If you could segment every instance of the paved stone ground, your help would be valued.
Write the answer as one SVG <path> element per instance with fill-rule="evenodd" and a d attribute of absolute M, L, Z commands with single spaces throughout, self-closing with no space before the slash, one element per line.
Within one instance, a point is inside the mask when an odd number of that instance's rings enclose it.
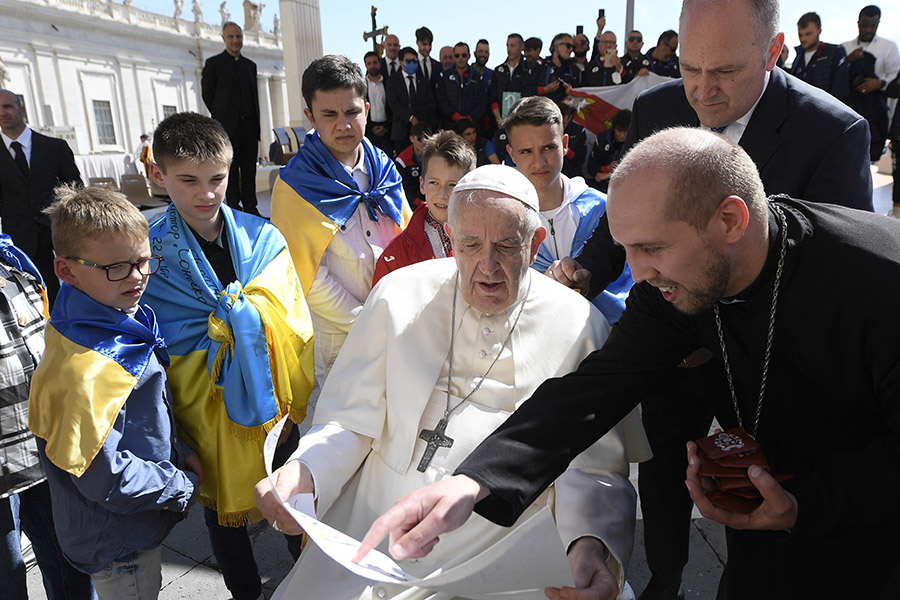
<path fill-rule="evenodd" d="M 214 600 L 230 598 L 211 552 L 200 506 L 195 506 L 185 521 L 177 525 L 164 544 L 163 555 L 163 586 L 160 596 L 161 600 L 195 599 Z M 714 599 L 726 554 L 723 527 L 699 516 L 695 510 L 691 531 L 690 561 L 685 571 L 684 592 L 687 599 Z M 255 553 L 260 564 L 266 596 L 270 596 L 281 580 L 290 569 L 291 563 L 283 537 L 263 522 L 251 527 L 251 537 Z M 636 531 L 636 542 L 628 579 L 635 591 L 639 593 L 647 583 L 649 575 L 644 554 L 643 537 L 643 524 L 639 513 Z M 891 177 L 873 172 L 875 179 L 875 210 L 884 215 L 891 209 Z M 37 566 L 29 569 L 28 582 L 30 598 L 42 600 L 46 599 Z M 265 215 L 269 215 L 270 195 L 268 191 L 259 193 L 259 209 Z M 636 488 L 636 468 L 632 468 L 632 480 Z"/>

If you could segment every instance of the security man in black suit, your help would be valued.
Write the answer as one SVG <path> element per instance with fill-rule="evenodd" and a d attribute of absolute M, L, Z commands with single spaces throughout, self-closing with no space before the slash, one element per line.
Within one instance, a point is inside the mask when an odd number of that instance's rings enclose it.
<path fill-rule="evenodd" d="M 434 95 L 430 84 L 418 69 L 417 52 L 410 47 L 404 47 L 399 53 L 401 69 L 387 79 L 387 99 L 393 118 L 391 134 L 395 152 L 399 154 L 409 146 L 410 128 L 413 120 L 430 123 L 437 118 Z"/>
<path fill-rule="evenodd" d="M 223 52 L 206 60 L 202 73 L 201 82 L 202 97 L 213 118 L 220 122 L 231 140 L 234 152 L 226 194 L 226 201 L 231 208 L 258 215 L 256 193 L 256 167 L 260 134 L 260 112 L 257 85 L 257 65 L 241 54 L 243 43 L 243 32 L 236 23 L 226 22 L 222 29 L 222 37 L 226 46 Z"/>
<path fill-rule="evenodd" d="M 0 151 L 0 228 L 12 238 L 14 244 L 30 256 L 44 279 L 49 301 L 51 306 L 59 289 L 59 282 L 52 267 L 54 258 L 49 219 L 42 211 L 54 201 L 53 189 L 62 184 L 80 185 L 81 179 L 72 151 L 64 140 L 45 136 L 31 130 L 25 123 L 25 108 L 17 95 L 7 90 L 0 90 L 0 130 L 4 146 Z"/>
<path fill-rule="evenodd" d="M 869 129 L 864 119 L 827 93 L 775 68 L 785 36 L 777 31 L 779 0 L 693 0 L 684 6 L 680 21 L 681 79 L 661 84 L 642 93 L 636 100 L 625 148 L 664 128 L 676 126 L 703 126 L 737 141 L 757 165 L 767 195 L 782 193 L 811 201 L 831 203 L 872 211 L 872 182 L 868 159 Z M 711 418 L 709 395 L 728 392 L 723 381 L 709 370 L 709 354 L 701 351 L 685 357 L 682 368 L 643 403 L 643 420 L 655 457 L 640 467 L 639 483 L 648 564 L 652 577 L 640 599 L 667 600 L 683 597 L 680 577 L 687 561 L 691 502 L 684 485 L 686 462 L 685 441 L 706 436 Z M 626 252 L 614 244 L 605 216 L 577 259 L 553 263 L 547 273 L 563 283 L 584 290 L 591 299 L 622 273 Z"/>

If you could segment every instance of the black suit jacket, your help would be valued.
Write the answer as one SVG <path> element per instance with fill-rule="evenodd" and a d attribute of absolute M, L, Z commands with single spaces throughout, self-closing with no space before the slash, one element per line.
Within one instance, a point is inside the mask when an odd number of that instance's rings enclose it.
<path fill-rule="evenodd" d="M 213 118 L 221 123 L 229 137 L 233 137 L 237 130 L 239 115 L 240 98 L 239 81 L 236 76 L 234 66 L 234 58 L 225 51 L 206 60 L 201 77 L 201 89 L 202 97 Z M 248 75 L 252 86 L 251 95 L 253 110 L 255 115 L 256 139 L 259 140 L 259 118 L 260 114 L 257 85 L 257 66 L 253 61 L 241 55 L 240 64 L 248 70 Z"/>
<path fill-rule="evenodd" d="M 429 66 L 429 82 L 433 92 L 440 80 L 443 68 L 440 62 L 428 56 Z M 419 71 L 422 70 L 421 60 L 419 60 Z"/>
<path fill-rule="evenodd" d="M 756 163 L 767 195 L 784 194 L 809 201 L 835 204 L 872 211 L 872 182 L 869 161 L 869 129 L 866 120 L 826 92 L 810 85 L 778 68 L 771 70 L 770 80 L 740 140 L 740 145 Z M 626 148 L 662 129 L 675 126 L 700 126 L 699 119 L 687 100 L 682 79 L 659 85 L 640 94 L 634 104 L 631 124 L 625 144 Z M 624 250 L 613 243 L 605 215 L 578 258 L 579 263 L 591 272 L 590 298 L 599 293 L 621 274 L 625 260 Z"/>
<path fill-rule="evenodd" d="M 416 97 L 411 107 L 405 72 L 401 71 L 387 79 L 387 93 L 388 103 L 393 116 L 393 123 L 391 129 L 391 140 L 406 140 L 409 135 L 411 115 L 415 114 L 419 120 L 431 121 L 436 117 L 435 101 L 431 86 L 425 81 L 422 72 L 416 71 Z"/>
<path fill-rule="evenodd" d="M 64 140 L 45 136 L 32 131 L 32 141 L 31 158 L 28 178 L 24 176 L 5 146 L 0 147 L 0 222 L 3 232 L 9 234 L 15 244 L 36 261 L 38 238 L 37 231 L 39 226 L 50 227 L 49 218 L 42 211 L 54 200 L 53 189 L 64 183 L 81 184 L 80 173 L 75 163 L 72 150 Z"/>
<path fill-rule="evenodd" d="M 389 80 L 390 76 L 388 70 L 387 61 L 385 57 L 381 57 L 380 59 L 381 68 L 381 72 L 382 76 Z M 402 62 L 398 56 L 396 60 L 396 72 L 402 72 Z"/>

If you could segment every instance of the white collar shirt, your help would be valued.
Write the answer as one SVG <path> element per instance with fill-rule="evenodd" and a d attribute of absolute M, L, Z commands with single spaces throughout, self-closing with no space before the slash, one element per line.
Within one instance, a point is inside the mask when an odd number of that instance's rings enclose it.
<path fill-rule="evenodd" d="M 15 159 L 15 151 L 11 146 L 12 142 L 17 141 L 21 144 L 23 152 L 26 158 L 27 163 L 31 166 L 32 136 L 32 130 L 26 124 L 25 128 L 18 138 L 14 139 L 9 137 L 0 130 L 0 137 L 2 137 L 3 142 L 11 156 Z"/>
<path fill-rule="evenodd" d="M 739 144 L 741 138 L 745 130 L 751 119 L 756 107 L 764 94 L 770 81 L 771 72 L 767 71 L 765 77 L 765 81 L 761 92 L 755 103 L 751 107 L 742 117 L 727 126 L 721 133 L 735 144 Z M 711 130 L 709 127 L 701 126 L 707 130 Z"/>

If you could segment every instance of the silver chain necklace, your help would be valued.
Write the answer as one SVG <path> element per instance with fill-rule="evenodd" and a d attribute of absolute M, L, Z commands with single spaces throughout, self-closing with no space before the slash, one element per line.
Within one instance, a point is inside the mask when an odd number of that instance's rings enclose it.
<path fill-rule="evenodd" d="M 780 207 L 773 204 L 772 207 L 778 218 L 781 226 L 781 248 L 774 281 L 764 361 L 753 429 L 751 435 L 756 438 L 761 415 L 771 351 L 778 297 L 783 267 L 786 255 L 787 237 L 787 227 L 786 218 Z M 744 428 L 729 363 L 723 332 L 718 303 L 718 300 L 713 307 L 718 336 L 728 383 L 738 424 L 742 428 Z"/>
<path fill-rule="evenodd" d="M 529 272 L 528 286 L 515 319 L 495 358 L 472 390 L 456 404 L 451 407 L 451 382 L 453 370 L 453 361 L 455 337 L 456 305 L 459 281 L 459 273 L 457 273 L 454 288 L 451 313 L 451 322 L 450 345 L 448 353 L 448 371 L 446 392 L 446 406 L 442 417 L 433 430 L 423 429 L 418 437 L 427 443 L 425 452 L 417 467 L 418 472 L 424 472 L 431 461 L 438 447 L 452 447 L 454 440 L 444 434 L 451 414 L 474 394 L 478 391 L 506 347 L 518 323 L 529 295 L 532 281 Z"/>

